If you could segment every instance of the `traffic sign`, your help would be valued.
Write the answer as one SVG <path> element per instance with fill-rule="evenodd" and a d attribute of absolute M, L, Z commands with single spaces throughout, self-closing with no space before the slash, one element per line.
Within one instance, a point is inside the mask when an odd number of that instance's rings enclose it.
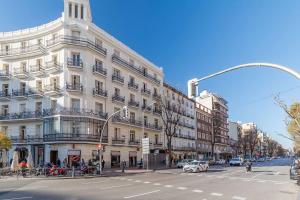
<path fill-rule="evenodd" d="M 143 138 L 142 141 L 142 153 L 145 154 L 149 154 L 150 152 L 150 142 L 149 138 Z"/>

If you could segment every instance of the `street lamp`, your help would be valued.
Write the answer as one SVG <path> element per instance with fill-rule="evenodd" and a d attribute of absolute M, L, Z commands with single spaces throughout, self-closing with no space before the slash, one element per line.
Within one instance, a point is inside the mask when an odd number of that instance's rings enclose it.
<path fill-rule="evenodd" d="M 102 145 L 102 138 L 104 131 L 105 127 L 110 119 L 115 115 L 121 112 L 121 111 L 125 111 L 125 118 L 128 118 L 128 108 L 129 107 L 125 106 L 123 108 L 115 112 L 108 117 L 103 126 L 100 134 L 99 148 L 100 146 L 99 153 L 99 170 L 101 176 L 102 172 L 102 148 L 103 150 Z"/>

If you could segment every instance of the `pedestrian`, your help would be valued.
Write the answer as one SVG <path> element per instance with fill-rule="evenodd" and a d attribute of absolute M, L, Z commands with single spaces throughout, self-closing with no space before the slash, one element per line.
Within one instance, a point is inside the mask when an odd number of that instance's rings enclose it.
<path fill-rule="evenodd" d="M 61 167 L 61 162 L 59 158 L 58 158 L 57 162 L 57 166 L 60 167 Z"/>
<path fill-rule="evenodd" d="M 64 167 L 68 167 L 68 162 L 66 157 L 63 161 L 63 165 Z"/>
<path fill-rule="evenodd" d="M 102 171 L 104 169 L 105 163 L 104 159 L 102 159 L 102 164 L 101 162 Z"/>
<path fill-rule="evenodd" d="M 123 160 L 122 165 L 122 173 L 125 173 L 126 162 L 127 161 Z"/>
<path fill-rule="evenodd" d="M 81 163 L 81 167 L 84 166 L 85 166 L 85 162 L 83 158 L 82 157 Z"/>

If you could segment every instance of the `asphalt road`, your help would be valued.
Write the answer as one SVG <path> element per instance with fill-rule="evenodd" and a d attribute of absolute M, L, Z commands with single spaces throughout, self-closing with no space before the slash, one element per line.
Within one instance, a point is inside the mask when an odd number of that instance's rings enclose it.
<path fill-rule="evenodd" d="M 142 200 L 178 200 L 260 200 L 296 200 L 298 196 L 298 187 L 294 181 L 289 180 L 289 165 L 292 160 L 286 159 L 281 159 L 254 164 L 253 170 L 250 174 L 245 172 L 245 167 L 213 167 L 208 172 L 194 173 L 182 173 L 182 171 L 177 169 L 167 170 L 161 170 L 154 173 L 148 173 L 110 177 L 106 177 L 82 179 L 36 179 L 28 178 L 16 180 L 16 178 L 4 179 L 0 179 L 0 200 L 19 200 L 23 199 L 42 200 L 58 200 L 62 199 L 67 200 L 118 200 L 123 199 Z"/>

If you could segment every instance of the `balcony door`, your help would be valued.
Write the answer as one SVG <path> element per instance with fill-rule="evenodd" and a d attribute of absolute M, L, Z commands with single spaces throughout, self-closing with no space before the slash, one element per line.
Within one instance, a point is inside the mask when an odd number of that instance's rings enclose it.
<path fill-rule="evenodd" d="M 9 85 L 7 84 L 3 84 L 2 86 L 2 90 L 5 96 L 8 96 L 9 92 Z"/>
<path fill-rule="evenodd" d="M 75 86 L 79 86 L 80 84 L 80 76 L 78 75 L 72 75 L 71 77 L 72 85 Z"/>
<path fill-rule="evenodd" d="M 80 66 L 80 60 L 81 62 L 80 54 L 78 53 L 72 53 L 72 64 L 75 66 Z"/>
<path fill-rule="evenodd" d="M 135 121 L 135 113 L 134 112 L 130 112 L 130 121 L 133 122 Z"/>
<path fill-rule="evenodd" d="M 103 89 L 103 82 L 96 80 L 95 81 L 95 87 L 96 91 L 102 91 Z"/>
<path fill-rule="evenodd" d="M 25 94 L 26 88 L 26 83 L 20 83 L 20 92 L 23 94 Z"/>
<path fill-rule="evenodd" d="M 72 97 L 71 102 L 71 109 L 75 111 L 79 111 L 80 109 L 80 100 L 78 99 L 73 99 Z"/>
<path fill-rule="evenodd" d="M 8 115 L 9 113 L 9 106 L 7 105 L 2 105 L 2 112 L 1 110 L 2 114 L 3 115 Z"/>
<path fill-rule="evenodd" d="M 95 105 L 95 109 L 96 113 L 103 113 L 103 104 L 101 103 L 96 102 Z"/>
<path fill-rule="evenodd" d="M 26 126 L 21 126 L 20 129 L 20 133 L 19 134 L 20 140 L 24 140 L 26 137 Z"/>

